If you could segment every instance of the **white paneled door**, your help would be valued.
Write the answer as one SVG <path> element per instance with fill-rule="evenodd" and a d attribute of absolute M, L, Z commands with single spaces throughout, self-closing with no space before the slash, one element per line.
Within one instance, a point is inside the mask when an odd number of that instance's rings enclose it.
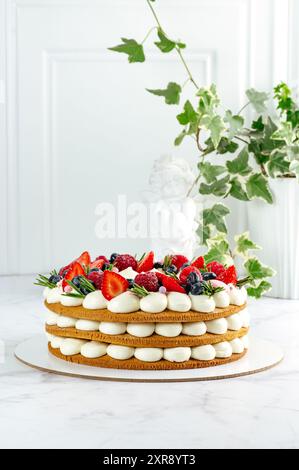
<path fill-rule="evenodd" d="M 149 43 L 146 63 L 129 65 L 123 55 L 110 52 L 106 49 L 118 43 L 120 36 L 142 40 L 154 21 L 144 0 L 0 0 L 0 149 L 1 153 L 0 190 L 1 243 L 0 273 L 26 273 L 46 270 L 59 265 L 86 249 L 95 253 L 123 250 L 141 253 L 146 248 L 147 240 L 97 239 L 94 231 L 97 218 L 95 208 L 100 201 L 116 203 L 118 194 L 126 194 L 130 201 L 139 200 L 146 185 L 153 160 L 166 153 L 183 156 L 195 164 L 192 144 L 186 143 L 176 150 L 171 143 L 179 130 L 174 117 L 178 108 L 165 106 L 162 101 L 146 92 L 145 88 L 157 88 L 171 80 L 184 83 L 184 72 L 175 55 L 163 55 Z M 288 72 L 293 77 L 297 74 L 298 62 L 289 63 L 283 55 L 296 41 L 294 17 L 285 15 L 285 10 L 295 2 L 268 0 L 157 0 L 156 7 L 163 23 L 172 36 L 180 38 L 189 45 L 185 56 L 201 84 L 216 82 L 226 105 L 236 110 L 243 104 L 245 88 L 252 86 L 270 90 L 274 79 L 285 78 Z M 290 41 L 281 42 L 279 56 L 274 52 L 278 37 L 287 39 L 289 33 Z M 276 32 L 277 19 L 282 13 L 285 20 Z"/>

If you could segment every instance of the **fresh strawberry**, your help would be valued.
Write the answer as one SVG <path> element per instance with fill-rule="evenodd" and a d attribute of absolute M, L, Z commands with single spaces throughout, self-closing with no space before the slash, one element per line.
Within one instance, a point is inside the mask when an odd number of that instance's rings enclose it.
<path fill-rule="evenodd" d="M 91 269 L 89 270 L 96 268 L 101 269 L 105 263 L 105 260 L 101 258 L 102 259 L 98 259 L 98 257 L 96 260 L 91 263 L 89 267 Z"/>
<path fill-rule="evenodd" d="M 184 289 L 179 283 L 177 280 L 169 276 L 163 276 L 162 281 L 163 286 L 165 287 L 168 292 L 173 292 L 186 293 Z"/>
<path fill-rule="evenodd" d="M 88 266 L 90 265 L 91 261 L 91 259 L 89 253 L 86 251 L 82 253 L 75 261 L 81 264 L 81 266 L 89 267 Z"/>
<path fill-rule="evenodd" d="M 229 283 L 236 285 L 237 283 L 237 276 L 236 269 L 234 265 L 232 265 L 226 269 L 221 273 L 217 276 L 217 279 L 225 283 L 226 284 L 231 284 Z"/>
<path fill-rule="evenodd" d="M 95 271 L 91 272 L 87 275 L 87 279 L 91 281 L 94 285 L 96 289 L 100 290 L 102 286 L 102 284 L 104 273 L 103 271 Z"/>
<path fill-rule="evenodd" d="M 116 296 L 126 291 L 129 285 L 128 281 L 122 276 L 117 273 L 107 270 L 104 273 L 102 283 L 102 292 L 104 296 L 107 300 L 110 300 Z"/>
<path fill-rule="evenodd" d="M 71 266 L 66 273 L 62 282 L 62 286 L 63 290 L 68 285 L 67 281 L 72 281 L 73 278 L 77 276 L 85 276 L 85 272 L 81 264 L 76 261 L 74 261 Z"/>
<path fill-rule="evenodd" d="M 66 274 L 71 268 L 74 263 L 75 262 L 71 262 L 71 263 L 61 268 L 60 267 L 59 274 L 60 276 L 64 277 Z"/>
<path fill-rule="evenodd" d="M 159 284 L 158 279 L 155 273 L 153 272 L 144 272 L 137 275 L 134 280 L 135 283 L 143 287 L 150 292 L 154 292 L 158 291 L 159 287 Z"/>
<path fill-rule="evenodd" d="M 179 276 L 179 278 L 182 284 L 186 284 L 187 280 L 188 277 L 191 272 L 193 272 L 197 273 L 200 277 L 201 279 L 201 274 L 198 268 L 190 265 L 190 266 L 185 267 L 181 272 Z"/>
<path fill-rule="evenodd" d="M 189 262 L 188 258 L 183 255 L 179 255 L 173 255 L 171 260 L 171 264 L 173 264 L 179 270 L 182 266 L 184 264 Z"/>
<path fill-rule="evenodd" d="M 215 273 L 217 276 L 217 278 L 220 274 L 225 272 L 225 267 L 220 263 L 216 261 L 213 261 L 209 263 L 208 262 L 207 267 L 208 271 Z"/>
<path fill-rule="evenodd" d="M 121 254 L 117 256 L 114 263 L 115 267 L 116 267 L 121 271 L 129 267 L 130 267 L 135 270 L 137 269 L 137 263 L 136 259 L 132 256 L 128 254 Z"/>
<path fill-rule="evenodd" d="M 137 268 L 138 273 L 150 271 L 154 266 L 154 252 L 152 251 L 148 252 L 150 253 L 145 254 L 142 258 L 138 263 Z"/>
<path fill-rule="evenodd" d="M 200 256 L 194 260 L 191 264 L 191 265 L 196 267 L 196 268 L 200 269 L 204 268 L 205 263 L 204 258 L 203 256 Z"/>
<path fill-rule="evenodd" d="M 105 263 L 109 263 L 109 261 L 106 256 L 102 255 L 101 255 L 97 257 L 96 256 L 95 261 L 97 260 L 101 260 L 103 259 Z"/>

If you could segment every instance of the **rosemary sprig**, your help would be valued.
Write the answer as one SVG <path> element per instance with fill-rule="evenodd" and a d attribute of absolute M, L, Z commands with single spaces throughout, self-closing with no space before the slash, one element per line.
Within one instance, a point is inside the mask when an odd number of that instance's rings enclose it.
<path fill-rule="evenodd" d="M 83 298 L 85 297 L 82 293 L 78 294 L 80 293 L 68 293 L 66 292 L 61 295 L 75 298 Z"/>
<path fill-rule="evenodd" d="M 163 268 L 167 268 L 167 267 L 171 266 L 172 262 L 172 257 L 171 255 L 167 255 L 164 257 L 163 264 Z"/>
<path fill-rule="evenodd" d="M 34 285 L 37 285 L 50 288 L 51 289 L 55 288 L 56 287 L 56 283 L 51 282 L 50 279 L 53 276 L 57 276 L 58 274 L 56 270 L 55 269 L 51 271 L 49 276 L 48 277 L 41 274 L 38 274 L 37 279 L 36 277 L 36 282 L 34 282 Z"/>
<path fill-rule="evenodd" d="M 140 297 L 144 297 L 148 295 L 149 293 L 149 291 L 142 286 L 138 285 L 139 284 L 134 284 L 134 286 L 129 290 L 134 293 Z"/>
<path fill-rule="evenodd" d="M 81 288 L 82 288 L 89 293 L 94 291 L 96 290 L 93 284 L 87 279 L 83 276 L 80 276 L 80 286 L 75 285 L 72 281 L 68 280 L 65 281 L 72 287 L 72 289 L 76 291 L 76 293 L 72 292 L 70 293 L 66 292 L 62 295 L 64 295 L 72 297 L 78 297 L 83 298 L 88 294 L 84 294 L 81 290 Z"/>
<path fill-rule="evenodd" d="M 203 293 L 204 295 L 208 295 L 210 297 L 215 294 L 224 290 L 224 288 L 222 287 L 213 287 L 210 281 L 203 281 L 201 284 L 203 288 Z"/>

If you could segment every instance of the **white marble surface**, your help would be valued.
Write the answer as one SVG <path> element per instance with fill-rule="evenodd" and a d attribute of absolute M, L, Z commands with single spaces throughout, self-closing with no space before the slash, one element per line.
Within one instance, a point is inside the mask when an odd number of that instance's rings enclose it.
<path fill-rule="evenodd" d="M 252 334 L 277 342 L 285 349 L 285 359 L 280 365 L 269 371 L 242 378 L 209 382 L 161 384 L 102 382 L 63 377 L 36 371 L 21 364 L 12 355 L 16 344 L 42 330 L 44 309 L 41 303 L 41 293 L 39 288 L 32 285 L 32 276 L 0 277 L 0 341 L 4 342 L 5 350 L 4 362 L 0 360 L 0 448 L 197 448 L 299 448 L 299 302 L 273 299 L 268 298 L 251 304 L 252 324 Z"/>

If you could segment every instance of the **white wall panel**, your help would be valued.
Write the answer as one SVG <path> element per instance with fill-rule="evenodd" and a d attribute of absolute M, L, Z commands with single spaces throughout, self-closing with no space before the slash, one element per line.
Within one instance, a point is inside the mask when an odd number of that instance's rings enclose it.
<path fill-rule="evenodd" d="M 142 39 L 153 22 L 145 2 L 116 0 L 60 0 L 0 0 L 2 22 L 6 18 L 6 44 L 0 51 L 0 63 L 6 83 L 5 106 L 0 104 L 2 122 L 0 126 L 1 140 L 1 213 L 4 229 L 1 233 L 0 273 L 42 271 L 59 264 L 86 248 L 94 252 L 126 250 L 141 253 L 147 246 L 147 240 L 98 240 L 94 233 L 96 204 L 102 201 L 116 202 L 117 194 L 127 194 L 130 201 L 139 200 L 141 191 L 146 188 L 148 175 L 154 159 L 165 153 L 184 156 L 191 162 L 196 163 L 192 141 L 174 149 L 172 142 L 179 130 L 175 117 L 178 107 L 168 107 L 159 99 L 147 93 L 144 89 L 161 87 L 171 79 L 183 84 L 185 78 L 184 71 L 174 54 L 163 55 L 150 45 L 147 63 L 129 65 L 123 55 L 107 51 L 107 47 L 117 44 L 120 36 Z M 275 61 L 274 41 L 275 9 L 271 0 L 163 0 L 156 5 L 163 24 L 173 37 L 181 37 L 187 44 L 186 58 L 199 82 L 204 85 L 215 80 L 226 105 L 237 111 L 243 103 L 245 89 L 250 86 L 268 88 L 272 87 Z M 233 227 L 244 225 L 244 204 L 233 204 L 236 215 L 230 220 Z M 298 62 L 290 64 L 294 80 L 298 70 Z M 183 91 L 188 96 L 188 85 Z M 293 24 L 291 14 L 287 20 Z"/>

